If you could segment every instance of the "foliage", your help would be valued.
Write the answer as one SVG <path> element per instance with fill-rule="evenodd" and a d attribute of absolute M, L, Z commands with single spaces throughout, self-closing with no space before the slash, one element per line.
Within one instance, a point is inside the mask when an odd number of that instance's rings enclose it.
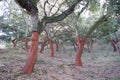
<path fill-rule="evenodd" d="M 68 38 L 75 38 L 75 28 L 80 32 L 78 33 L 82 36 L 80 37 L 85 36 L 86 31 L 88 31 L 86 35 L 88 36 L 92 35 L 91 34 L 96 36 L 97 38 L 101 38 L 101 37 L 109 35 L 113 33 L 118 29 L 119 29 L 119 24 L 116 22 L 119 21 L 117 17 L 113 16 L 116 15 L 118 16 L 120 13 L 120 1 L 118 0 L 106 0 L 102 8 L 104 8 L 105 11 L 102 12 L 106 13 L 104 14 L 112 12 L 111 15 L 112 17 L 107 20 L 106 23 L 101 25 L 101 23 L 98 29 L 97 26 L 94 25 L 99 25 L 99 24 L 94 23 L 95 19 L 102 14 L 99 13 L 96 18 L 95 13 L 95 12 L 99 12 L 101 10 L 100 7 L 100 5 L 103 3 L 100 3 L 100 0 L 80 0 L 80 3 L 79 0 L 42 0 L 30 0 L 35 7 L 37 2 L 38 4 L 38 6 L 37 7 L 39 11 L 39 16 L 40 20 L 43 24 L 44 21 L 46 21 L 46 23 L 56 22 L 57 19 L 58 23 L 56 26 L 54 26 L 54 29 L 56 32 L 55 27 L 60 27 L 61 25 L 58 24 L 62 24 L 63 27 L 60 28 L 64 29 L 61 31 L 57 30 L 59 31 L 53 36 L 54 39 L 54 36 L 57 38 L 63 39 L 64 41 Z M 25 10 L 20 8 L 16 5 L 14 1 L 10 0 L 8 3 L 8 5 L 11 7 L 7 7 L 8 12 L 7 21 L 5 22 L 8 26 L 4 30 L 5 33 L 10 32 L 6 29 L 8 28 L 12 29 L 15 34 L 14 34 L 17 38 L 17 35 L 19 35 L 19 39 L 23 38 L 26 33 L 26 31 L 28 31 L 27 35 L 28 33 L 29 35 L 29 30 L 32 29 L 28 26 L 30 26 L 29 16 L 25 13 Z M 86 19 L 83 14 L 88 12 L 87 11 L 89 12 L 93 12 L 92 15 L 93 16 L 89 15 L 89 18 Z M 66 18 L 66 15 L 67 14 L 72 10 L 73 11 L 74 9 L 74 13 L 72 12 L 69 13 L 73 13 L 70 15 Z M 82 12 L 82 8 L 84 8 L 87 4 L 88 2 L 88 5 L 83 12 Z M 73 8 L 69 8 L 69 7 L 74 3 Z M 5 18 L 5 14 L 3 17 L 0 17 L 0 22 L 2 18 Z M 64 18 L 65 18 L 67 19 L 63 20 L 63 22 L 59 22 Z M 93 26 L 95 27 L 92 28 L 91 27 L 90 28 L 91 24 L 95 24 L 91 26 Z M 51 31 L 51 35 L 53 35 L 54 31 Z M 66 26 L 69 28 L 65 29 L 64 27 Z M 78 15 L 81 11 L 82 14 Z M 66 11 L 66 12 L 63 11 L 67 10 Z M 94 32 L 94 33 L 91 32 L 95 31 Z M 23 0 L 26 1 L 28 0 Z M 60 14 L 63 13 L 65 14 Z M 44 25 L 39 25 L 42 26 Z M 76 4 L 76 8 L 75 6 Z M 10 22 L 7 22 L 8 21 Z M 43 28 L 42 29 L 43 31 Z"/>
<path fill-rule="evenodd" d="M 115 13 L 116 16 L 120 15 L 120 0 L 109 0 L 107 1 L 108 3 L 107 11 L 109 12 L 113 11 L 111 12 Z"/>
<path fill-rule="evenodd" d="M 26 14 L 24 10 L 20 10 L 22 9 L 18 7 L 13 0 L 8 0 L 10 1 L 6 0 L 4 1 L 4 5 L 5 4 L 3 8 L 4 9 L 5 8 L 5 10 L 3 10 L 3 12 L 6 13 L 5 11 L 8 11 L 7 12 L 8 15 L 4 14 L 2 14 L 4 15 L 0 17 L 0 21 L 2 21 L 0 23 L 1 29 L 3 32 L 7 34 L 8 35 L 4 38 L 7 40 L 11 41 L 11 37 L 17 38 L 19 40 L 23 39 L 23 37 L 27 34 L 25 33 L 29 34 L 28 31 L 29 27 L 28 29 L 29 23 L 29 16 L 27 15 Z"/>
<path fill-rule="evenodd" d="M 100 8 L 100 1 L 98 0 L 89 0 L 90 4 L 89 5 L 89 10 L 94 13 L 98 11 Z"/>
<path fill-rule="evenodd" d="M 107 20 L 107 15 L 104 15 L 100 17 L 90 28 L 87 33 L 85 37 L 90 37 L 94 30 L 102 24 Z"/>
<path fill-rule="evenodd" d="M 120 28 L 120 24 L 118 22 L 116 18 L 110 17 L 105 24 L 101 25 L 102 26 L 98 28 L 97 31 L 96 36 L 98 39 L 102 39 L 103 36 L 105 39 L 105 36 L 107 40 L 110 39 L 110 35 L 111 35 L 115 33 L 115 31 L 116 33 L 119 28 Z M 114 36 L 115 35 L 113 35 L 113 36 Z"/>

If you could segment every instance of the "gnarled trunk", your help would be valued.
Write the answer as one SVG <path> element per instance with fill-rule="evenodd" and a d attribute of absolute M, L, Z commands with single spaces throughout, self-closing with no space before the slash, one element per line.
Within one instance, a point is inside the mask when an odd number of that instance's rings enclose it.
<path fill-rule="evenodd" d="M 32 32 L 32 35 L 30 47 L 30 51 L 28 59 L 25 65 L 22 70 L 24 73 L 29 73 L 27 74 L 32 73 L 33 69 L 34 66 L 37 58 L 38 49 L 39 37 L 39 33 L 37 32 Z"/>

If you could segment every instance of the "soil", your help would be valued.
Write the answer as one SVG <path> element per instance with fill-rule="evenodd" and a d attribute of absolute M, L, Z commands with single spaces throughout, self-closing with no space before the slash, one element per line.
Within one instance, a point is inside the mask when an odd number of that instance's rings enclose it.
<path fill-rule="evenodd" d="M 23 74 L 21 71 L 21 70 L 24 65 L 26 61 L 28 56 L 28 52 L 26 52 L 22 49 L 16 48 L 12 49 L 0 49 L 0 80 L 120 80 L 120 55 L 118 52 L 114 52 L 106 50 L 101 50 L 93 51 L 90 53 L 89 53 L 86 51 L 84 51 L 84 53 L 82 57 L 83 65 L 84 66 L 80 67 L 74 65 L 75 57 L 75 52 L 74 52 L 71 50 L 69 50 L 64 53 L 63 51 L 55 52 L 55 57 L 53 58 L 50 57 L 50 53 L 49 49 L 47 49 L 42 53 L 44 54 L 39 53 L 38 56 L 38 58 L 34 68 L 34 72 L 31 74 Z"/>

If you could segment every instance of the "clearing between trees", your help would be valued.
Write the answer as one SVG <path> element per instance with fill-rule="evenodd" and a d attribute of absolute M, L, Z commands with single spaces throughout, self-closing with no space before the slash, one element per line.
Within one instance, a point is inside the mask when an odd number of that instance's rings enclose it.
<path fill-rule="evenodd" d="M 22 68 L 25 63 L 28 56 L 28 53 L 21 49 L 17 48 L 13 49 L 0 49 L 0 80 L 120 80 L 120 55 L 118 52 L 114 52 L 106 50 L 98 49 L 100 50 L 95 50 L 95 49 L 90 53 L 89 53 L 85 51 L 82 57 L 83 63 L 83 67 L 79 67 L 75 66 L 74 62 L 75 58 L 75 52 L 69 50 L 65 54 L 62 50 L 58 52 L 55 52 L 55 57 L 53 58 L 50 57 L 49 50 L 47 49 L 42 53 L 44 54 L 39 53 L 38 56 L 37 61 L 34 68 L 34 72 L 31 74 L 23 74 L 20 69 L 22 69 Z"/>

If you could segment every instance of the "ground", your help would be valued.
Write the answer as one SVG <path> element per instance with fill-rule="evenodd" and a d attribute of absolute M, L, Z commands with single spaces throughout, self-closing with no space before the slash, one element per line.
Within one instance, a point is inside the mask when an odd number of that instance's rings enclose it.
<path fill-rule="evenodd" d="M 51 58 L 50 56 L 49 49 L 47 49 L 42 53 L 44 54 L 39 53 L 38 56 L 38 58 L 34 68 L 34 72 L 31 74 L 23 74 L 21 71 L 21 70 L 25 63 L 28 56 L 28 52 L 26 52 L 22 49 L 16 48 L 15 49 L 11 48 L 9 49 L 0 49 L 0 80 L 120 80 L 120 54 L 117 52 L 113 52 L 110 50 L 102 50 L 102 49 L 95 51 L 91 51 L 93 52 L 89 53 L 86 51 L 84 51 L 84 53 L 82 57 L 83 65 L 84 66 L 80 67 L 74 65 L 75 57 L 75 52 L 74 52 L 71 50 L 68 51 L 64 53 L 64 51 L 55 52 L 55 58 Z"/>

